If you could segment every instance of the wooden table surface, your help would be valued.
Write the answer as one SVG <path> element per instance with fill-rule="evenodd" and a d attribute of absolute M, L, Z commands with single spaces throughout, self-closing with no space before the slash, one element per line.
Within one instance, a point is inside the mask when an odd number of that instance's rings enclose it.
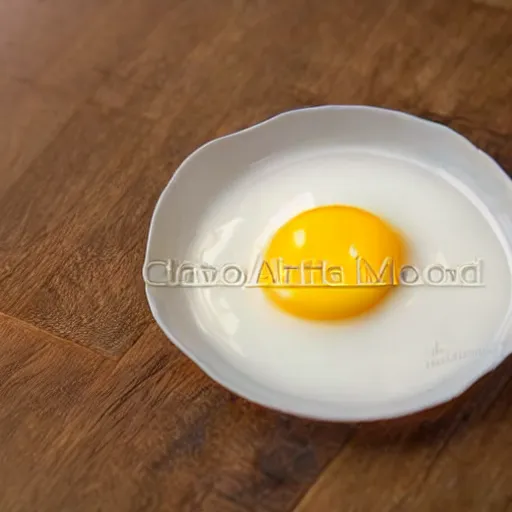
<path fill-rule="evenodd" d="M 296 107 L 335 103 L 371 104 L 404 110 L 453 126 L 493 156 L 509 173 L 512 169 L 512 0 L 0 0 L 0 512 L 130 511 L 305 512 L 512 511 L 512 361 L 508 361 L 456 401 L 429 412 L 390 422 L 355 425 L 321 423 L 293 418 L 252 405 L 216 385 L 167 341 L 152 319 L 145 301 L 141 272 L 149 220 L 159 194 L 180 162 L 200 144 Z"/>

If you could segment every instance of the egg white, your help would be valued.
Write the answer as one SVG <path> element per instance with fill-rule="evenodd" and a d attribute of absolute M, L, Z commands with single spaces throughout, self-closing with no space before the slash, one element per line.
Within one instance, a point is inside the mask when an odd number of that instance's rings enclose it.
<path fill-rule="evenodd" d="M 267 300 L 261 289 L 242 287 L 202 287 L 187 289 L 187 296 L 197 322 L 218 350 L 236 366 L 251 377 L 279 390 L 311 398 L 373 401 L 405 397 L 428 389 L 460 367 L 473 364 L 476 357 L 494 358 L 496 348 L 491 343 L 510 303 L 510 272 L 506 255 L 490 222 L 478 201 L 449 182 L 441 169 L 427 169 L 417 163 L 400 157 L 355 150 L 320 150 L 291 155 L 278 155 L 256 164 L 248 175 L 237 181 L 206 211 L 187 256 L 190 261 L 209 264 L 218 269 L 228 263 L 236 264 L 250 273 L 273 233 L 285 222 L 301 212 L 321 205 L 342 204 L 364 208 L 386 220 L 404 235 L 410 252 L 410 263 L 422 270 L 435 263 L 452 268 L 479 260 L 483 262 L 484 287 L 400 287 L 375 311 L 351 321 L 332 323 L 309 322 L 283 313 Z"/>

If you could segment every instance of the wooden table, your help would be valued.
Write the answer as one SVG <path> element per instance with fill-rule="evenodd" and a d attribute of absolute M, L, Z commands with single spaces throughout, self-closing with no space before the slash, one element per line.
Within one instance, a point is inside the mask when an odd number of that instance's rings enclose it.
<path fill-rule="evenodd" d="M 0 0 L 0 511 L 55 512 L 127 511 L 304 512 L 512 511 L 512 361 L 508 361 L 461 398 L 434 411 L 391 422 L 359 425 L 329 424 L 301 420 L 253 406 L 216 385 L 169 343 L 152 320 L 144 296 L 141 272 L 149 219 L 159 194 L 180 162 L 200 144 L 292 108 L 330 103 L 372 104 L 404 110 L 448 124 L 462 132 L 512 172 L 512 1 L 505 0 Z"/>

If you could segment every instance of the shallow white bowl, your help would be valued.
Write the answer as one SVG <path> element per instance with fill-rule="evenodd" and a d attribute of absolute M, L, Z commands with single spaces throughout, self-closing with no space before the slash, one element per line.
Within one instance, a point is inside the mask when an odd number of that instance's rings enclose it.
<path fill-rule="evenodd" d="M 252 127 L 207 143 L 192 154 L 182 163 L 160 196 L 151 221 L 143 274 L 146 279 L 148 263 L 175 257 L 179 259 L 191 242 L 205 210 L 236 176 L 240 169 L 250 169 L 251 164 L 276 153 L 297 151 L 305 145 L 364 146 L 409 156 L 429 166 L 441 167 L 472 190 L 487 208 L 495 222 L 497 233 L 511 262 L 512 251 L 512 182 L 496 162 L 463 137 L 445 126 L 396 111 L 364 106 L 324 106 L 286 112 Z M 491 358 L 478 358 L 462 372 L 458 371 L 432 389 L 404 400 L 381 403 L 365 403 L 321 401 L 289 395 L 256 382 L 226 360 L 195 322 L 184 295 L 187 288 L 165 288 L 149 285 L 146 280 L 146 293 L 151 311 L 157 323 L 171 341 L 213 379 L 236 394 L 261 405 L 299 416 L 334 421 L 367 421 L 397 417 L 416 412 L 449 401 L 462 393 L 481 377 L 495 368 L 511 353 L 512 312 L 510 308 L 495 342 L 497 349 Z M 165 254 L 172 240 L 173 255 Z"/>

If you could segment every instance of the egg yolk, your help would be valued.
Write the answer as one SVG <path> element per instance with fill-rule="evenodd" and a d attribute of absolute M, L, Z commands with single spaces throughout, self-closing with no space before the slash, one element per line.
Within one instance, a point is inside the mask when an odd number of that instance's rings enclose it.
<path fill-rule="evenodd" d="M 275 233 L 266 250 L 258 277 L 258 283 L 270 301 L 280 309 L 295 316 L 311 320 L 342 320 L 365 313 L 376 307 L 399 282 L 400 269 L 403 263 L 405 251 L 404 243 L 399 234 L 383 220 L 369 212 L 355 207 L 334 205 L 316 208 L 301 213 L 287 222 Z"/>

